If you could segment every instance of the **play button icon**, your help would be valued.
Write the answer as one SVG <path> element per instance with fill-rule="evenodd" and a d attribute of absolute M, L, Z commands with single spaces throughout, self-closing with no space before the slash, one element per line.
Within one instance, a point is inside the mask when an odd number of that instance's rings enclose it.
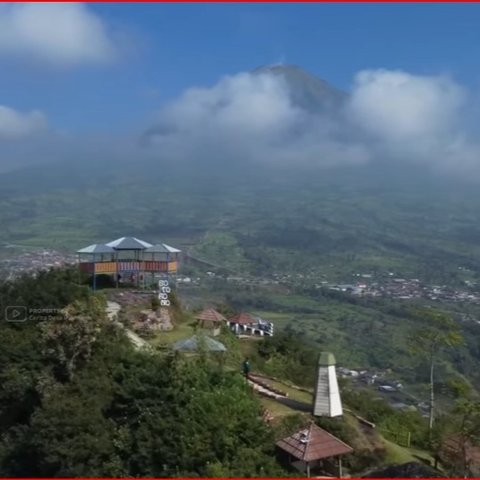
<path fill-rule="evenodd" d="M 24 306 L 7 306 L 5 310 L 5 319 L 10 322 L 24 322 L 27 318 L 27 308 Z"/>

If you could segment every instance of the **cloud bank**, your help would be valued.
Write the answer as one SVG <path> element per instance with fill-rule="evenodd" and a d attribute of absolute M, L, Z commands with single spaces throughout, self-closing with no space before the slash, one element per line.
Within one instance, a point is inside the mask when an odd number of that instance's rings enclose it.
<path fill-rule="evenodd" d="M 47 120 L 43 113 L 36 111 L 22 113 L 8 107 L 0 105 L 0 140 L 16 140 L 28 138 L 47 131 Z"/>
<path fill-rule="evenodd" d="M 351 91 L 336 112 L 322 110 L 322 97 L 329 94 L 321 91 L 313 101 L 318 103 L 317 108 L 307 112 L 294 103 L 288 76 L 243 73 L 222 78 L 214 87 L 190 89 L 158 113 L 158 121 L 146 134 L 149 145 L 163 155 L 179 160 L 188 159 L 216 158 L 227 162 L 237 159 L 278 164 L 331 166 L 336 165 L 362 164 L 373 161 L 389 161 L 426 164 L 441 170 L 474 170 L 480 173 L 480 146 L 473 137 L 464 119 L 469 96 L 467 91 L 448 77 L 415 75 L 401 71 L 380 70 L 360 71 L 355 77 Z"/>
<path fill-rule="evenodd" d="M 87 64 L 100 64 L 112 61 L 117 55 L 116 49 L 104 23 L 84 5 L 79 3 L 36 3 L 14 4 L 7 3 L 0 5 L 0 55 L 5 55 L 24 58 L 53 66 L 69 67 Z"/>
<path fill-rule="evenodd" d="M 344 163 L 362 163 L 368 160 L 368 153 L 362 145 L 341 141 L 345 133 L 336 120 L 325 115 L 308 112 L 292 102 L 288 83 L 280 77 L 267 74 L 256 74 L 242 73 L 237 75 L 225 77 L 211 88 L 193 88 L 186 91 L 183 95 L 160 112 L 158 124 L 150 129 L 146 135 L 149 143 L 171 158 L 180 159 L 200 157 L 217 159 L 255 161 L 275 164 L 295 163 L 300 164 L 310 163 L 335 164 L 340 157 Z"/>
<path fill-rule="evenodd" d="M 151 127 L 138 139 L 136 132 L 120 137 L 113 134 L 99 138 L 84 138 L 70 134 L 64 137 L 53 127 L 48 128 L 45 115 L 37 111 L 22 113 L 0 105 L 0 156 L 12 165 L 35 161 L 39 162 L 64 159 L 73 162 L 88 158 L 127 162 L 137 161 L 176 162 L 187 166 L 195 164 L 208 168 L 208 164 L 223 165 L 265 165 L 295 168 L 321 168 L 343 166 L 359 166 L 375 163 L 428 167 L 438 172 L 480 180 L 480 145 L 473 131 L 479 115 L 472 115 L 471 108 L 473 95 L 450 78 L 443 76 L 422 76 L 400 71 L 379 70 L 364 70 L 355 76 L 350 90 L 334 108 L 324 108 L 325 104 L 332 105 L 330 94 L 323 84 L 317 95 L 310 99 L 314 108 L 306 108 L 294 99 L 302 96 L 292 94 L 292 89 L 300 88 L 297 80 L 293 84 L 287 76 L 268 73 L 243 73 L 224 77 L 211 87 L 191 88 L 159 110 Z"/>

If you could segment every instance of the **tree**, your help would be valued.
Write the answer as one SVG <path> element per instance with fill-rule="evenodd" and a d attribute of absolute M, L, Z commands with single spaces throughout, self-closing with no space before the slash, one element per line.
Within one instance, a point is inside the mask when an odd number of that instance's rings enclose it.
<path fill-rule="evenodd" d="M 410 347 L 412 352 L 424 358 L 428 361 L 429 369 L 429 389 L 430 393 L 429 410 L 429 430 L 431 433 L 434 423 L 434 410 L 435 404 L 434 381 L 435 364 L 440 354 L 445 348 L 458 346 L 462 343 L 463 338 L 458 327 L 450 317 L 443 312 L 429 309 L 425 309 L 418 312 L 418 317 L 425 325 L 413 332 L 409 339 Z"/>
<path fill-rule="evenodd" d="M 462 399 L 456 404 L 455 412 L 460 416 L 460 422 L 457 423 L 458 427 L 458 435 L 461 458 L 461 473 L 465 479 L 470 473 L 470 456 L 468 453 L 468 446 L 479 443 L 480 437 L 480 402 L 475 402 L 468 399 Z"/>
<path fill-rule="evenodd" d="M 92 349 L 105 323 L 104 302 L 98 297 L 91 297 L 88 302 L 76 302 L 62 310 L 62 315 L 56 315 L 53 320 L 43 322 L 40 326 L 45 347 L 44 352 L 47 357 L 55 361 L 60 378 L 71 381 L 78 365 L 88 360 L 92 353 Z"/>
<path fill-rule="evenodd" d="M 275 461 L 273 429 L 262 421 L 261 404 L 240 375 L 218 368 L 206 354 L 193 360 L 181 355 L 140 352 L 133 349 L 124 332 L 106 319 L 104 298 L 77 288 L 74 277 L 51 273 L 39 280 L 22 279 L 7 285 L 0 285 L 0 301 L 24 297 L 29 306 L 63 308 L 61 316 L 18 324 L 0 321 L 0 477 L 184 477 L 218 475 L 232 477 L 281 476 L 283 472 Z M 47 281 L 44 290 L 35 281 Z"/>
<path fill-rule="evenodd" d="M 452 477 L 462 477 L 466 478 L 473 475 L 478 477 L 478 466 L 475 472 L 472 463 L 472 448 L 477 448 L 480 443 L 480 403 L 477 398 L 475 400 L 467 393 L 462 393 L 457 400 L 455 406 L 447 413 L 438 418 L 433 429 L 433 444 L 435 455 L 435 460 L 439 459 Z"/>
<path fill-rule="evenodd" d="M 158 297 L 154 295 L 155 296 L 152 296 L 150 300 L 151 306 L 152 311 L 156 312 L 159 309 L 160 305 L 160 301 Z"/>

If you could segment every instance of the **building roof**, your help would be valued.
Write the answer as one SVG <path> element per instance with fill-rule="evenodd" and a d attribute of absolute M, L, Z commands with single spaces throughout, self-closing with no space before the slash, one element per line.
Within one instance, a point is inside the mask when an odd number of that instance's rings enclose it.
<path fill-rule="evenodd" d="M 346 454 L 353 452 L 353 449 L 348 445 L 316 425 L 312 422 L 309 426 L 277 442 L 276 445 L 283 450 L 300 460 L 308 462 Z"/>
<path fill-rule="evenodd" d="M 115 250 L 110 246 L 103 244 L 93 244 L 76 251 L 78 252 L 76 253 L 91 253 L 89 254 L 98 253 L 113 253 Z"/>
<path fill-rule="evenodd" d="M 334 355 L 332 353 L 326 352 L 321 352 L 319 361 L 319 365 L 322 366 L 329 366 L 334 365 L 336 364 Z"/>
<path fill-rule="evenodd" d="M 149 247 L 145 250 L 145 252 L 152 253 L 179 253 L 182 251 L 166 244 L 156 244 Z"/>
<path fill-rule="evenodd" d="M 173 345 L 173 349 L 178 351 L 189 352 L 195 352 L 203 348 L 209 351 L 223 352 L 226 351 L 226 347 L 221 343 L 207 336 L 199 336 L 195 335 L 191 337 L 177 342 Z"/>
<path fill-rule="evenodd" d="M 242 325 L 249 325 L 253 324 L 258 323 L 258 319 L 247 313 L 243 312 L 242 312 L 229 319 L 228 321 L 231 322 Z"/>
<path fill-rule="evenodd" d="M 122 237 L 117 239 L 106 244 L 108 246 L 112 247 L 116 250 L 124 249 L 129 250 L 143 250 L 147 248 L 152 247 L 152 244 L 138 239 L 134 237 Z"/>
<path fill-rule="evenodd" d="M 199 320 L 215 322 L 225 322 L 227 321 L 225 317 L 214 309 L 212 308 L 207 308 L 198 314 L 195 318 Z"/>

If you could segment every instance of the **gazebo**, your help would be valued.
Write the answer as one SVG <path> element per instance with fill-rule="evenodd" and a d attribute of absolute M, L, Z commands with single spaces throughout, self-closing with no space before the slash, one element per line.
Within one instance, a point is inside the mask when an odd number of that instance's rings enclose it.
<path fill-rule="evenodd" d="M 311 468 L 321 468 L 326 460 L 333 458 L 338 458 L 338 478 L 342 477 L 342 469 L 341 456 L 353 452 L 352 448 L 342 441 L 316 425 L 312 422 L 309 426 L 289 436 L 284 438 L 276 443 L 277 447 L 289 454 L 290 463 L 296 468 L 302 472 L 306 472 L 307 477 L 310 477 Z"/>
<path fill-rule="evenodd" d="M 206 308 L 195 317 L 200 327 L 203 328 L 213 329 L 214 336 L 220 334 L 220 327 L 227 324 L 227 319 L 221 314 L 213 308 Z"/>
<path fill-rule="evenodd" d="M 152 244 L 134 237 L 122 237 L 105 244 L 92 244 L 77 251 L 79 267 L 83 271 L 92 275 L 94 290 L 96 285 L 96 276 L 101 275 L 112 275 L 118 288 L 118 282 L 127 279 L 139 286 L 141 282 L 144 286 L 147 274 L 153 283 L 155 276 L 160 274 L 166 276 L 177 273 L 180 250 L 165 244 Z"/>

